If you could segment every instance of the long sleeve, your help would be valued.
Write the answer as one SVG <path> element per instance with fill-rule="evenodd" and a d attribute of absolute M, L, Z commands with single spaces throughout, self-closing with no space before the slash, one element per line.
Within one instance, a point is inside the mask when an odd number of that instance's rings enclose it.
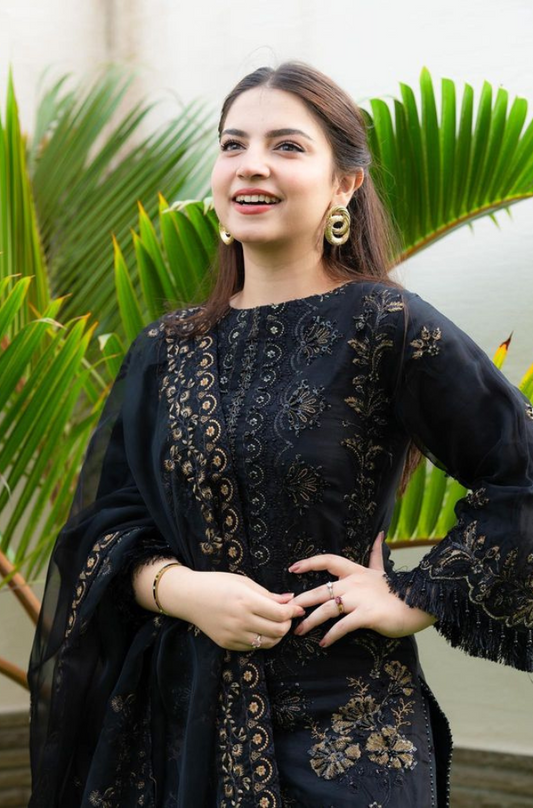
<path fill-rule="evenodd" d="M 524 394 L 512 385 L 477 344 L 453 322 L 417 294 L 404 290 L 405 305 L 399 321 L 395 356 L 400 360 L 393 406 L 398 423 L 427 457 L 470 490 L 455 506 L 457 523 L 412 571 L 391 571 L 387 576 L 390 589 L 411 606 L 421 608 L 438 617 L 434 627 L 453 645 L 473 656 L 498 661 L 522 670 L 533 671 L 533 407 Z"/>
<path fill-rule="evenodd" d="M 136 600 L 133 585 L 133 577 L 138 568 L 146 564 L 159 560 L 175 557 L 175 553 L 159 533 L 146 536 L 141 536 L 137 542 L 128 548 L 124 555 L 121 569 L 114 580 L 113 592 L 119 611 L 125 621 L 132 623 L 137 623 L 143 612 L 150 617 L 150 612 L 140 607 Z"/>

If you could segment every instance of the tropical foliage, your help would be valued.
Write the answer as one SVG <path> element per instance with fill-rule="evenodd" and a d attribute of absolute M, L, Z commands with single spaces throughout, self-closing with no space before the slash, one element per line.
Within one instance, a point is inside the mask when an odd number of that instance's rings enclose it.
<path fill-rule="evenodd" d="M 142 327 L 172 306 L 195 302 L 208 292 L 219 227 L 209 194 L 208 173 L 215 153 L 216 133 L 204 111 L 192 103 L 162 131 L 143 139 L 140 133 L 149 108 L 139 105 L 113 125 L 129 83 L 113 68 L 87 91 L 64 92 L 64 78 L 41 98 L 32 142 L 21 133 L 12 76 L 9 80 L 4 124 L 0 121 L 0 497 L 0 573 L 35 621 L 39 606 L 20 573 L 33 583 L 44 569 L 57 534 L 67 517 L 84 450 L 126 349 Z M 473 89 L 466 85 L 460 112 L 453 82 L 443 79 L 439 121 L 431 77 L 425 67 L 421 74 L 421 115 L 412 90 L 404 84 L 391 112 L 384 100 L 372 99 L 365 115 L 374 158 L 373 176 L 402 232 L 404 249 L 399 262 L 457 228 L 488 214 L 496 223 L 495 213 L 533 195 L 533 122 L 524 129 L 528 102 L 517 98 L 508 111 L 508 93 L 499 87 L 493 106 L 491 85 L 484 83 L 475 119 Z M 455 522 L 454 505 L 465 489 L 427 462 L 420 464 L 403 498 L 397 503 L 388 539 L 394 542 L 436 542 Z M 24 685 L 24 673 L 0 658 L 0 670 Z M 529 397 L 533 397 L 533 366 L 519 385 Z M 499 347 L 495 360 L 501 368 L 510 340 Z"/>

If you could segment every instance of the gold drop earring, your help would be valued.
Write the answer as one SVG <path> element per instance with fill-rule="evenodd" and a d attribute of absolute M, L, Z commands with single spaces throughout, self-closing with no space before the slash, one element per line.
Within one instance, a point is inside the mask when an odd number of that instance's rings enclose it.
<path fill-rule="evenodd" d="M 230 245 L 234 241 L 234 237 L 226 230 L 223 224 L 219 221 L 219 233 L 222 240 L 226 245 Z"/>
<path fill-rule="evenodd" d="M 328 213 L 328 217 L 325 229 L 325 237 L 329 243 L 335 246 L 339 246 L 343 244 L 349 239 L 350 233 L 350 226 L 351 218 L 348 209 L 344 206 L 338 205 L 331 208 Z"/>

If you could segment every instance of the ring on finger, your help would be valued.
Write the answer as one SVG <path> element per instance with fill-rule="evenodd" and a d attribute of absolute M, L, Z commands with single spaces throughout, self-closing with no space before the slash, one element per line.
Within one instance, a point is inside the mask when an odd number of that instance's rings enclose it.
<path fill-rule="evenodd" d="M 329 595 L 330 599 L 333 599 L 334 598 L 333 587 L 333 582 L 329 581 L 327 581 L 327 586 L 329 591 Z"/>
<path fill-rule="evenodd" d="M 335 596 L 335 602 L 337 605 L 339 613 L 343 613 L 344 611 L 344 607 L 343 605 L 342 598 L 339 594 L 339 596 Z"/>
<path fill-rule="evenodd" d="M 262 635 L 258 634 L 255 639 L 251 642 L 251 646 L 254 648 L 259 648 L 261 645 L 262 639 Z"/>

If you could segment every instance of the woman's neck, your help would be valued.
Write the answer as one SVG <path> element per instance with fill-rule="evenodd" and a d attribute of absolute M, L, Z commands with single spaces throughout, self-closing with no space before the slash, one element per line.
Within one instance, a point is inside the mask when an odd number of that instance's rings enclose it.
<path fill-rule="evenodd" d="M 322 258 L 317 256 L 314 252 L 291 261 L 270 261 L 263 257 L 247 255 L 245 249 L 244 254 L 244 287 L 230 299 L 231 305 L 241 308 L 245 308 L 274 303 L 278 303 L 297 298 L 327 292 L 343 282 L 340 278 L 336 281 L 327 275 Z"/>

